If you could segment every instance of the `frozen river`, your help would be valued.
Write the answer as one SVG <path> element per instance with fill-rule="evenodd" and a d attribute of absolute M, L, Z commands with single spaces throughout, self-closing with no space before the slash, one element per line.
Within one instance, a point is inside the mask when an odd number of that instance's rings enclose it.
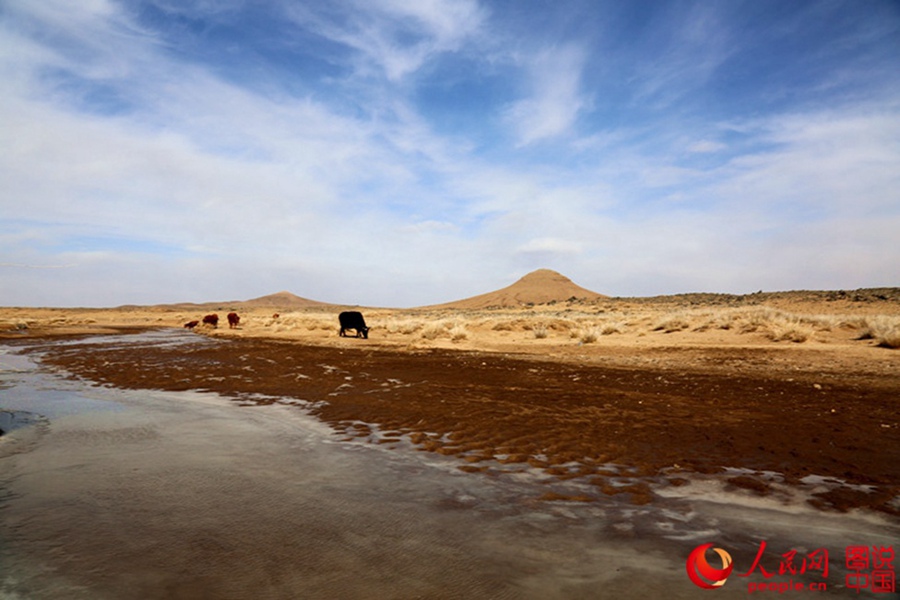
<path fill-rule="evenodd" d="M 0 599 L 305 598 L 507 598 L 514 599 L 747 597 L 750 583 L 824 581 L 828 591 L 776 594 L 780 597 L 867 597 L 845 587 L 844 550 L 849 545 L 890 546 L 900 540 L 900 523 L 872 513 L 823 513 L 783 499 L 754 497 L 750 492 L 724 493 L 716 483 L 698 479 L 674 496 L 647 506 L 632 506 L 614 497 L 601 504 L 538 501 L 537 484 L 527 476 L 494 477 L 460 472 L 454 459 L 418 451 L 388 450 L 376 444 L 345 442 L 292 401 L 250 408 L 210 393 L 117 390 L 68 379 L 41 366 L 39 356 L 18 354 L 19 347 L 0 346 L 0 522 Z M 696 587 L 686 575 L 685 562 L 693 547 L 709 542 L 730 550 L 737 568 L 722 589 L 711 592 Z M 830 552 L 830 573 L 777 574 L 782 554 L 795 549 L 801 557 L 823 547 Z M 776 575 L 770 579 L 748 572 L 762 540 L 768 545 L 761 563 Z M 164 343 L 189 343 L 198 337 L 167 332 L 140 335 Z M 97 343 L 128 343 L 129 337 L 98 339 Z"/>

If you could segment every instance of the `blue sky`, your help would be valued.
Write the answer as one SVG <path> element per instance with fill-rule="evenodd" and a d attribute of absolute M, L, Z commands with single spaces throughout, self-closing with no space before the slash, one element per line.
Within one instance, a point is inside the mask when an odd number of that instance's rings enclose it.
<path fill-rule="evenodd" d="M 336 0 L 327 3 L 289 0 L 84 0 L 3 0 L 0 14 L 0 305 L 81 306 L 247 299 L 282 290 L 334 303 L 406 307 L 454 300 L 506 286 L 534 268 L 551 268 L 598 292 L 621 296 L 703 291 L 745 293 L 759 290 L 836 289 L 900 285 L 900 4 L 889 0 L 748 1 Z"/>

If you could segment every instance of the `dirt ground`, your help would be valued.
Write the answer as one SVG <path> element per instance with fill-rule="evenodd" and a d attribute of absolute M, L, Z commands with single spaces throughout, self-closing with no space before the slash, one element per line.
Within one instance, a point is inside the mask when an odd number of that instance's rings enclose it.
<path fill-rule="evenodd" d="M 602 495 L 625 494 L 636 504 L 651 502 L 658 487 L 689 485 L 689 473 L 722 474 L 726 467 L 747 469 L 740 475 L 726 475 L 729 485 L 760 495 L 770 494 L 773 480 L 795 483 L 810 475 L 822 476 L 833 484 L 809 501 L 823 511 L 865 507 L 900 517 L 900 352 L 864 340 L 843 321 L 832 321 L 832 327 L 816 330 L 804 343 L 776 342 L 759 331 L 710 330 L 694 321 L 671 332 L 655 328 L 652 314 L 644 326 L 626 325 L 621 335 L 602 335 L 592 344 L 555 325 L 554 315 L 540 315 L 547 337 L 534 335 L 535 321 L 520 316 L 485 316 L 463 322 L 466 334 L 453 341 L 453 323 L 433 338 L 404 329 L 397 316 L 385 314 L 368 340 L 337 337 L 332 314 L 326 312 L 282 329 L 284 339 L 278 339 L 280 317 L 252 315 L 236 330 L 220 329 L 206 333 L 227 338 L 185 348 L 181 347 L 80 343 L 50 349 L 43 361 L 98 383 L 133 388 L 210 390 L 236 397 L 243 404 L 270 403 L 275 396 L 311 401 L 312 411 L 347 437 L 393 446 L 411 443 L 418 449 L 456 457 L 461 469 L 487 475 L 535 467 L 560 480 L 579 479 L 596 491 L 567 497 L 548 491 L 545 498 L 590 501 Z M 139 328 L 182 319 L 187 315 L 162 313 L 130 320 L 124 324 Z M 25 334 L 8 334 L 9 342 L 41 349 L 40 338 L 47 330 L 33 327 Z M 94 321 L 95 332 L 113 331 L 114 326 Z M 77 333 L 71 322 L 57 332 Z"/>

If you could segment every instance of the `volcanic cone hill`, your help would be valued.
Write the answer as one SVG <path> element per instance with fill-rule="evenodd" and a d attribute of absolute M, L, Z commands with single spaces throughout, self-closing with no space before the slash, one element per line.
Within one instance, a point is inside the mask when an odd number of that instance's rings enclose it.
<path fill-rule="evenodd" d="M 299 309 L 315 307 L 323 307 L 332 306 L 330 304 L 301 297 L 286 291 L 276 293 L 238 303 L 238 306 L 245 308 L 268 308 Z"/>
<path fill-rule="evenodd" d="M 479 309 L 490 308 L 507 308 L 567 301 L 574 298 L 589 301 L 606 298 L 605 295 L 580 287 L 568 278 L 555 271 L 547 269 L 539 269 L 528 274 L 509 286 L 492 292 L 427 308 Z"/>

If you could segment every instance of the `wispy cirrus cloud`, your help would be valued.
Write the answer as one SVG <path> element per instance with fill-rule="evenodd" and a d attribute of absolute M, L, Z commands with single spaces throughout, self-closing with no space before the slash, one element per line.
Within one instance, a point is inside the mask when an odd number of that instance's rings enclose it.
<path fill-rule="evenodd" d="M 408 75 L 417 71 L 429 60 L 441 53 L 458 51 L 466 42 L 481 34 L 486 18 L 486 11 L 475 1 L 425 0 L 413 3 L 396 0 L 381 0 L 370 2 L 349 0 L 326 6 L 285 4 L 287 14 L 303 26 L 311 28 L 323 37 L 356 50 L 358 54 L 355 63 L 357 73 L 382 75 L 392 82 L 398 82 Z"/>
<path fill-rule="evenodd" d="M 895 142 L 900 136 L 900 117 L 898 107 L 857 105 L 854 110 L 827 110 L 811 113 L 779 115 L 747 123 L 743 129 L 749 130 L 763 149 L 744 153 L 734 158 L 722 169 L 719 192 L 775 216 L 795 211 L 812 218 L 871 214 L 886 210 L 897 211 L 900 198 L 895 191 L 900 183 L 900 150 Z"/>
<path fill-rule="evenodd" d="M 614 2 L 581 3 L 582 18 L 572 18 L 538 3 L 467 2 L 193 3 L 136 0 L 77 3 L 8 1 L 0 12 L 0 180 L 0 255 L 5 265 L 72 266 L 65 269 L 0 268 L 0 304 L 103 304 L 250 297 L 284 289 L 325 301 L 394 305 L 432 304 L 497 287 L 536 267 L 556 268 L 588 288 L 614 294 L 883 285 L 900 280 L 898 155 L 900 77 L 889 67 L 900 17 L 873 2 L 874 17 L 854 11 L 851 2 L 819 6 L 813 21 L 805 10 L 677 4 L 646 13 Z M 821 41 L 840 30 L 841 53 Z M 603 23 L 598 31 L 579 24 Z"/>
<path fill-rule="evenodd" d="M 571 131 L 580 113 L 588 107 L 590 99 L 581 86 L 582 72 L 586 59 L 586 51 L 575 45 L 567 44 L 562 46 L 542 49 L 523 58 L 524 66 L 527 76 L 525 87 L 527 94 L 507 109 L 506 118 L 515 132 L 520 145 L 527 145 Z"/>

